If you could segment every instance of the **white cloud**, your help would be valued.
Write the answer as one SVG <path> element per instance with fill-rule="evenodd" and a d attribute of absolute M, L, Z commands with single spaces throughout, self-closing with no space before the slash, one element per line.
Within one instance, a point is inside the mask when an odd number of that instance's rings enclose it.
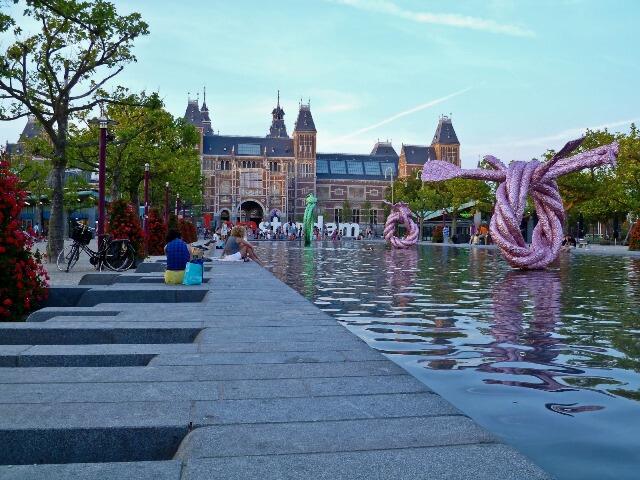
<path fill-rule="evenodd" d="M 473 87 L 468 87 L 464 89 L 445 96 L 416 106 L 398 113 L 397 113 L 374 124 L 357 130 L 348 134 L 330 140 L 327 142 L 337 145 L 361 134 L 367 132 L 394 121 L 400 118 L 440 104 L 450 99 L 458 96 L 470 91 Z"/>
<path fill-rule="evenodd" d="M 385 0 L 326 0 L 328 1 L 366 11 L 391 15 L 400 18 L 418 23 L 432 24 L 460 28 L 482 31 L 499 34 L 522 37 L 535 37 L 535 32 L 529 29 L 515 25 L 506 23 L 500 23 L 493 20 L 463 15 L 446 13 L 437 13 L 422 11 L 414 11 L 402 8 L 391 1 Z"/>

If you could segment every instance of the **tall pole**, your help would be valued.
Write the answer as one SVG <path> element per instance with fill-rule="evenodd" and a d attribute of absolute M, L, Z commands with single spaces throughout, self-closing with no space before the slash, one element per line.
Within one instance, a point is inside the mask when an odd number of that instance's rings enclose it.
<path fill-rule="evenodd" d="M 166 182 L 165 185 L 164 209 L 164 221 L 165 225 L 168 225 L 169 213 L 169 182 Z"/>
<path fill-rule="evenodd" d="M 176 195 L 176 202 L 175 213 L 177 217 L 179 215 L 181 206 L 180 201 L 180 195 L 178 192 Z"/>
<path fill-rule="evenodd" d="M 108 119 L 103 114 L 99 120 L 99 167 L 98 171 L 99 181 L 98 221 L 97 231 L 98 241 L 98 247 L 100 248 L 104 239 L 105 233 L 105 197 L 106 163 L 106 151 Z"/>
<path fill-rule="evenodd" d="M 150 171 L 150 167 L 149 163 L 145 163 L 144 182 L 144 224 L 145 250 L 148 254 L 149 225 L 149 189 Z"/>

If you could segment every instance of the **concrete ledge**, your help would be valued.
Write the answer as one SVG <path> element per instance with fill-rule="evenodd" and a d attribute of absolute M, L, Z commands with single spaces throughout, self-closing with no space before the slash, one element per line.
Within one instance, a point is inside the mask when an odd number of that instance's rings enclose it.
<path fill-rule="evenodd" d="M 46 308 L 34 312 L 29 315 L 26 321 L 29 322 L 44 322 L 52 318 L 59 317 L 75 317 L 94 316 L 98 317 L 107 316 L 116 316 L 122 312 L 104 310 L 100 311 L 90 310 L 77 310 L 54 308 Z"/>
<path fill-rule="evenodd" d="M 90 289 L 83 287 L 66 286 L 64 287 L 50 287 L 47 300 L 43 304 L 43 308 L 50 307 L 71 307 L 76 306 L 82 295 Z"/>
<path fill-rule="evenodd" d="M 160 303 L 202 302 L 209 290 L 204 289 L 167 287 L 160 289 L 124 289 L 118 290 L 112 289 L 91 289 L 83 293 L 75 305 L 70 306 L 90 307 L 103 303 L 150 303 L 148 302 Z"/>
<path fill-rule="evenodd" d="M 14 324 L 4 325 L 0 323 L 0 345 L 79 345 L 102 344 L 151 344 L 192 343 L 202 329 L 196 328 L 166 328 L 154 327 L 138 328 L 134 327 L 130 328 L 104 327 L 99 325 L 84 327 L 58 326 L 45 323 L 33 325 L 25 324 Z"/>
<path fill-rule="evenodd" d="M 154 358 L 155 354 L 122 354 L 88 355 L 38 355 L 20 354 L 18 355 L 0 355 L 0 366 L 5 367 L 18 367 L 22 368 L 29 367 L 104 367 L 127 366 L 146 366 Z"/>
<path fill-rule="evenodd" d="M 116 273 L 90 273 L 85 275 L 79 280 L 79 285 L 110 285 L 122 274 Z"/>
<path fill-rule="evenodd" d="M 10 465 L 57 464 L 95 462 L 119 462 L 153 460 L 171 460 L 181 441 L 188 432 L 188 426 L 178 426 L 123 428 L 61 429 L 44 429 L 0 430 L 0 443 L 8 447 L 0 449 L 0 465 Z"/>
<path fill-rule="evenodd" d="M 307 480 L 334 480 L 338 479 L 365 480 L 443 479 L 450 480 L 549 480 L 549 476 L 510 447 L 497 444 L 483 444 L 446 447 L 437 447 L 367 451 L 284 455 L 268 455 L 203 459 L 195 459 L 187 464 L 182 476 L 182 480 L 207 480 L 221 478 L 228 480 L 268 479 Z"/>
<path fill-rule="evenodd" d="M 50 480 L 54 479 L 75 480 L 121 480 L 125 479 L 146 480 L 180 480 L 182 466 L 180 461 L 159 461 L 153 462 L 103 463 L 82 463 L 55 465 L 0 466 L 0 479 L 5 480 Z"/>

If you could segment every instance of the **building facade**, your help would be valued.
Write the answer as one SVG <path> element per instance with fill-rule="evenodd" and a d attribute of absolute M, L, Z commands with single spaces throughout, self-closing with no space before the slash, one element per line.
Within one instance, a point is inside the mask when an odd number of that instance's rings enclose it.
<path fill-rule="evenodd" d="M 277 215 L 281 220 L 301 220 L 305 209 L 305 198 L 310 192 L 318 197 L 318 208 L 326 222 L 338 222 L 350 217 L 354 223 L 375 224 L 383 223 L 384 195 L 392 180 L 418 174 L 426 161 L 438 159 L 460 165 L 460 145 L 450 118 L 441 116 L 431 145 L 403 145 L 399 156 L 390 142 L 376 142 L 370 154 L 317 153 L 317 131 L 309 104 L 300 103 L 292 134 L 288 134 L 278 94 L 277 106 L 272 110 L 271 126 L 265 136 L 241 136 L 221 135 L 214 132 L 205 97 L 200 107 L 198 100 L 189 100 L 184 118 L 200 130 L 201 140 L 199 145 L 202 173 L 204 178 L 203 211 L 211 215 L 215 224 L 225 220 L 261 222 Z M 351 209 L 350 215 L 342 211 L 346 201 Z"/>

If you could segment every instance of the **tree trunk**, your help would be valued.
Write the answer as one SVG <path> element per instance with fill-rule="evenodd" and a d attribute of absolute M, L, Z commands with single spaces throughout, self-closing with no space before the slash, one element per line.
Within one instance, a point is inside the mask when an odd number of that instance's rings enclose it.
<path fill-rule="evenodd" d="M 59 253 L 64 248 L 64 214 L 63 197 L 64 187 L 65 165 L 61 161 L 56 161 L 53 166 L 51 179 L 52 183 L 52 196 L 48 235 L 48 243 L 47 250 L 49 258 L 49 262 L 55 262 Z"/>
<path fill-rule="evenodd" d="M 457 217 L 457 212 L 458 214 L 457 208 L 454 208 L 452 212 L 451 228 L 451 232 L 450 233 L 452 239 L 454 235 L 456 235 Z"/>
<path fill-rule="evenodd" d="M 422 241 L 423 239 L 423 225 L 424 221 L 423 217 L 419 217 L 419 237 L 418 241 Z"/>
<path fill-rule="evenodd" d="M 138 189 L 137 189 L 130 191 L 130 201 L 131 203 L 134 207 L 137 215 L 138 213 L 139 215 L 140 199 Z"/>

